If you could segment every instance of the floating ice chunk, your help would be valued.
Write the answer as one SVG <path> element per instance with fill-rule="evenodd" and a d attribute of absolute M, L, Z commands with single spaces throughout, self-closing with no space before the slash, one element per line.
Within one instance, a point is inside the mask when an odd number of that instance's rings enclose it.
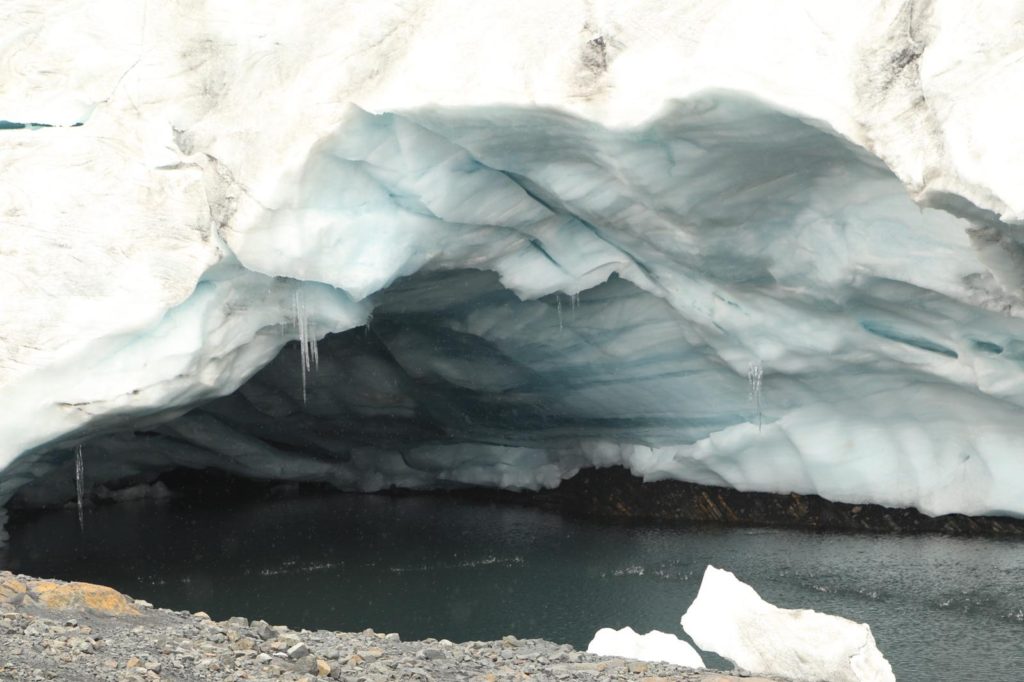
<path fill-rule="evenodd" d="M 587 648 L 588 653 L 607 656 L 615 656 L 650 662 L 664 662 L 694 668 L 705 668 L 703 661 L 694 648 L 674 635 L 656 630 L 640 635 L 628 626 L 618 630 L 603 628 L 597 632 Z"/>
<path fill-rule="evenodd" d="M 753 673 L 777 675 L 808 682 L 882 682 L 895 680 L 891 666 L 878 649 L 868 625 L 806 609 L 781 609 L 761 599 L 753 588 L 740 581 L 732 573 L 708 565 L 698 595 L 680 621 L 684 629 L 701 649 L 714 652 L 730 660 L 739 667 Z"/>

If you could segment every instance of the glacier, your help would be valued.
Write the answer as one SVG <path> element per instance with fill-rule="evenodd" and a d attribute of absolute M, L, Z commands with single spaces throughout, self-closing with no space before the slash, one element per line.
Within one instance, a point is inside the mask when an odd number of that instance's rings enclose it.
<path fill-rule="evenodd" d="M 521 489 L 551 488 L 583 467 L 623 465 L 647 480 L 676 479 L 753 491 L 815 493 L 832 500 L 950 513 L 1024 515 L 1024 307 L 1024 166 L 1016 114 L 1024 97 L 1023 8 L 1007 0 L 976 9 L 951 0 L 849 2 L 490 2 L 252 2 L 134 3 L 29 0 L 0 7 L 0 427 L 0 503 L 48 504 L 75 499 L 74 451 L 83 447 L 89 484 L 145 483 L 172 467 L 213 468 L 264 479 L 328 482 L 348 491 L 472 484 Z"/>

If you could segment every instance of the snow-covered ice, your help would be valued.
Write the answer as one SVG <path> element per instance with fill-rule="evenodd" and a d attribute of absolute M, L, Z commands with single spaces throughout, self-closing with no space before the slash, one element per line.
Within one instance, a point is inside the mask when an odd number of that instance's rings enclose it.
<path fill-rule="evenodd" d="M 471 483 L 524 488 L 550 487 L 584 466 L 621 464 L 649 480 L 672 478 L 760 491 L 815 493 L 840 501 L 917 507 L 927 513 L 1024 514 L 1024 306 L 1024 141 L 1015 117 L 1024 103 L 1020 2 L 988 2 L 982 10 L 956 0 L 756 3 L 722 0 L 689 2 L 379 1 L 117 3 L 112 0 L 24 1 L 0 6 L 0 122 L 0 234 L 0 499 L 74 499 L 73 446 L 87 444 L 90 485 L 187 465 L 288 480 L 326 480 L 350 489 Z M 295 339 L 302 348 L 274 360 Z"/>
<path fill-rule="evenodd" d="M 868 625 L 806 609 L 792 610 L 779 608 L 763 600 L 753 588 L 737 579 L 732 573 L 708 565 L 698 595 L 680 621 L 683 627 L 700 649 L 716 653 L 731 661 L 740 668 L 753 673 L 775 675 L 803 682 L 888 682 L 896 680 L 890 665 L 878 649 Z"/>
<path fill-rule="evenodd" d="M 628 626 L 618 630 L 606 628 L 599 629 L 587 648 L 587 652 L 599 655 L 621 657 L 650 662 L 664 662 L 694 668 L 705 668 L 704 664 L 699 654 L 691 646 L 674 635 L 655 630 L 641 635 Z"/>

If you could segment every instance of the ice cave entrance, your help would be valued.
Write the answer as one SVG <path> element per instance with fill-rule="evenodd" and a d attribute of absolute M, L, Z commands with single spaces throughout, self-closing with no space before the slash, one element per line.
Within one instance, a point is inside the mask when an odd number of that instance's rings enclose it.
<path fill-rule="evenodd" d="M 686 326 L 664 301 L 615 276 L 576 296 L 556 294 L 525 302 L 503 287 L 493 271 L 463 270 L 423 273 L 400 280 L 373 298 L 374 311 L 368 325 L 325 337 L 317 345 L 302 335 L 233 394 L 201 405 L 173 420 L 92 438 L 85 445 L 90 486 L 123 487 L 151 481 L 161 473 L 176 468 L 212 468 L 254 479 L 327 482 L 343 490 L 372 491 L 388 487 L 425 488 L 472 485 L 519 489 L 553 487 L 583 466 L 600 463 L 618 443 L 674 444 L 693 441 L 734 424 L 757 421 L 749 380 L 716 360 L 712 349 L 695 344 Z M 77 480 L 62 467 L 49 476 L 28 483 L 19 492 L 14 504 L 37 506 L 63 487 L 71 500 L 76 493 L 60 482 Z M 704 398 L 710 385 L 718 397 L 713 404 Z"/>
<path fill-rule="evenodd" d="M 838 502 L 918 509 L 927 514 L 1024 515 L 1015 481 L 1021 477 L 1019 422 L 1023 320 L 1007 313 L 1005 244 L 971 224 L 963 207 L 921 208 L 882 161 L 821 125 L 735 93 L 713 92 L 668 106 L 659 117 L 633 129 L 612 129 L 561 111 L 506 106 L 373 114 L 357 109 L 309 148 L 272 205 L 235 232 L 226 228 L 220 260 L 202 275 L 193 293 L 151 326 L 97 339 L 102 358 L 86 349 L 46 384 L 49 395 L 36 403 L 9 400 L 1 496 L 32 507 L 75 499 L 72 448 L 84 444 L 86 482 L 132 484 L 172 469 L 213 469 L 253 479 L 320 482 L 353 491 L 471 485 L 519 489 L 551 488 L 582 468 L 622 465 L 648 480 L 673 479 L 748 491 L 813 494 Z M 287 338 L 297 342 L 272 359 Z"/>

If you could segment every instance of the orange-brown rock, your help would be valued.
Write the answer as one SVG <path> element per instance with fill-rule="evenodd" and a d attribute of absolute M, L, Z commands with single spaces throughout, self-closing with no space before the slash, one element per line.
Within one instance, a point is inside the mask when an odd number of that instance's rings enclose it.
<path fill-rule="evenodd" d="M 138 609 L 123 595 L 108 587 L 79 582 L 63 583 L 42 580 L 29 585 L 29 593 L 41 604 L 52 609 L 75 610 L 88 610 L 95 614 L 115 616 L 139 615 Z"/>
<path fill-rule="evenodd" d="M 0 575 L 0 603 L 6 603 L 12 601 L 17 595 L 23 595 L 27 593 L 27 589 L 26 585 L 11 574 L 3 571 Z"/>

